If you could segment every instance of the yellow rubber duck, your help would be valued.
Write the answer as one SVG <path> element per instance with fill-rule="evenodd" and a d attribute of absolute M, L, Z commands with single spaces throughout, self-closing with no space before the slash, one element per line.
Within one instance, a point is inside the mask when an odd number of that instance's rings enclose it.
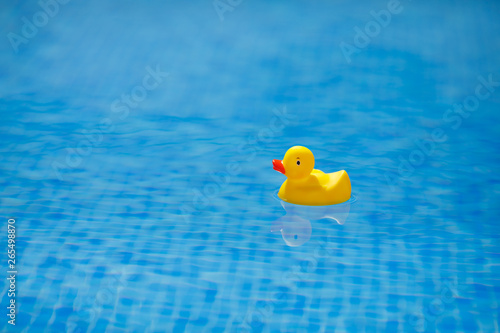
<path fill-rule="evenodd" d="M 301 205 L 318 206 L 338 204 L 349 200 L 351 196 L 351 184 L 347 172 L 343 170 L 327 174 L 319 170 L 314 169 L 315 160 L 313 154 L 308 148 L 301 146 L 294 146 L 289 149 L 282 160 L 273 160 L 273 169 L 283 173 L 287 178 L 280 188 L 278 195 L 280 199 L 287 202 Z"/>

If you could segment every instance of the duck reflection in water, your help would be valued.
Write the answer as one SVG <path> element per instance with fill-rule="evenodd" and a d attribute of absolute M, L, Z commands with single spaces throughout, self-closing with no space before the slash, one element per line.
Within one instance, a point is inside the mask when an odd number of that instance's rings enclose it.
<path fill-rule="evenodd" d="M 311 238 L 312 232 L 312 226 L 311 221 L 323 219 L 326 219 L 336 224 L 343 225 L 346 221 L 349 214 L 351 203 L 355 201 L 355 196 L 346 202 L 340 204 L 327 206 L 305 206 L 292 204 L 279 200 L 286 213 L 285 215 L 275 221 L 272 226 L 271 232 L 281 232 L 283 239 L 288 246 L 295 247 L 303 245 Z"/>

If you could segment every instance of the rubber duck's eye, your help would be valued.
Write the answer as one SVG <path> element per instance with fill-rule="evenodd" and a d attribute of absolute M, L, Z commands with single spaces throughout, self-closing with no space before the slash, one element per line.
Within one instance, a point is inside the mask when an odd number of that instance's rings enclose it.
<path fill-rule="evenodd" d="M 300 165 L 300 161 L 297 161 L 297 165 Z"/>

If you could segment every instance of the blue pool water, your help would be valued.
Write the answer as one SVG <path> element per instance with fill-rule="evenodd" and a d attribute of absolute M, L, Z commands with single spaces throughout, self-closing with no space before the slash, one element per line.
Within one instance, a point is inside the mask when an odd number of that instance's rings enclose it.
<path fill-rule="evenodd" d="M 92 1 L 71 0 L 64 4 L 32 1 L 2 3 L 0 14 L 0 167 L 2 235 L 1 332 L 499 332 L 500 272 L 500 137 L 500 3 L 491 1 L 362 1 L 355 4 L 347 1 L 219 1 L 172 2 Z M 284 204 L 275 195 L 285 177 L 272 169 L 271 159 L 281 159 L 288 148 L 298 144 L 309 147 L 316 156 L 316 168 L 329 172 L 345 169 L 349 174 L 356 199 L 341 206 L 315 209 Z M 9 296 L 7 241 L 8 218 L 15 220 L 16 236 L 15 297 Z M 15 326 L 8 323 L 8 306 L 13 298 L 16 302 Z"/>

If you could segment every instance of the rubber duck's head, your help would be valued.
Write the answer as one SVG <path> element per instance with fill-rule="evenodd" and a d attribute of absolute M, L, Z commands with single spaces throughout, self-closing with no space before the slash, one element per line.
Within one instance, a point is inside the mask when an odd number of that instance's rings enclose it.
<path fill-rule="evenodd" d="M 310 175 L 313 170 L 315 162 L 313 153 L 307 148 L 302 146 L 294 146 L 289 149 L 286 153 L 282 161 L 280 160 L 273 160 L 273 169 L 274 169 L 282 173 L 288 177 L 288 179 L 299 179 L 304 178 Z"/>

